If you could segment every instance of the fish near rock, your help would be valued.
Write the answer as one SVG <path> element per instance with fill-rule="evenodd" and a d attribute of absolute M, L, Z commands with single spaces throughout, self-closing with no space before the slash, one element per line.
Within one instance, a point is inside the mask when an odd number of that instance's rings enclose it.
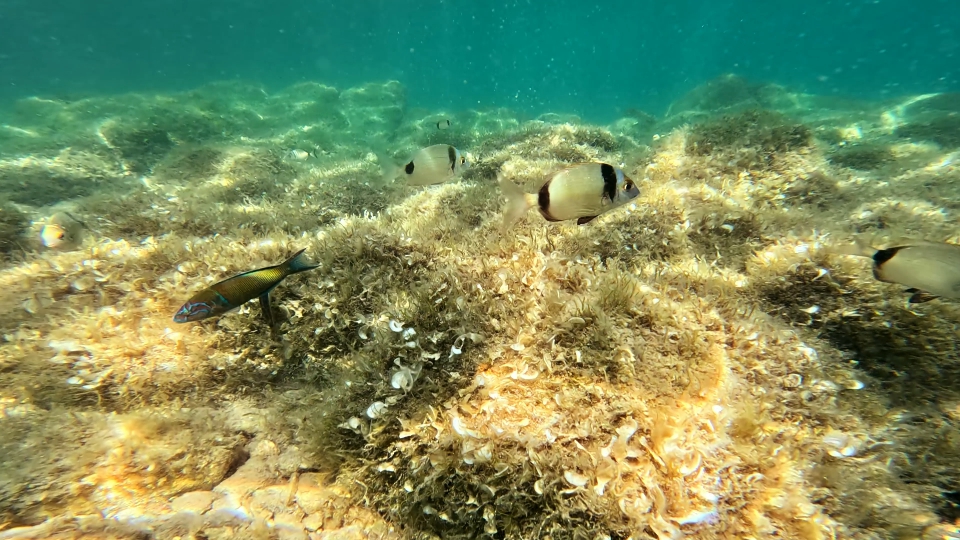
<path fill-rule="evenodd" d="M 879 281 L 898 284 L 908 287 L 909 303 L 923 303 L 940 297 L 955 299 L 960 298 L 960 245 L 928 242 L 905 243 L 884 249 L 878 249 L 859 243 L 855 246 L 838 250 L 842 254 L 870 257 L 873 261 L 873 275 Z"/>
<path fill-rule="evenodd" d="M 386 180 L 392 180 L 401 176 L 407 184 L 413 186 L 425 186 L 442 184 L 456 177 L 470 166 L 470 160 L 456 148 L 450 145 L 439 144 L 423 148 L 416 151 L 405 165 L 398 167 L 388 167 L 384 175 Z"/>
<path fill-rule="evenodd" d="M 49 218 L 42 228 L 40 234 L 40 239 L 43 246 L 50 249 L 61 250 L 68 250 L 73 249 L 81 245 L 83 240 L 83 232 L 86 227 L 84 223 L 72 215 L 66 212 L 58 212 Z"/>
<path fill-rule="evenodd" d="M 269 297 L 270 292 L 287 276 L 313 269 L 319 266 L 308 261 L 304 254 L 305 250 L 301 250 L 280 264 L 245 272 L 221 281 L 194 295 L 178 310 L 173 319 L 177 323 L 193 322 L 220 315 L 237 308 L 251 299 L 259 298 L 262 314 L 272 328 L 274 324 Z"/>
<path fill-rule="evenodd" d="M 605 163 L 580 163 L 565 168 L 551 175 L 536 193 L 526 193 L 517 185 L 498 174 L 498 182 L 507 201 L 504 213 L 503 230 L 508 229 L 530 209 L 536 207 L 544 218 L 550 221 L 576 220 L 581 225 L 591 221 L 601 214 L 622 206 L 641 194 L 635 183 L 620 169 Z"/>

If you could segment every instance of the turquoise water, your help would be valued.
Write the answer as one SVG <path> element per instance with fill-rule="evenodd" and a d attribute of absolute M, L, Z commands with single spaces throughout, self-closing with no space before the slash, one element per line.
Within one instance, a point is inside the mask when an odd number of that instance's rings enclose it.
<path fill-rule="evenodd" d="M 189 89 L 212 80 L 246 78 L 277 89 L 299 81 L 316 80 L 342 88 L 374 80 L 397 79 L 410 89 L 410 105 L 437 108 L 507 106 L 536 114 L 546 111 L 563 111 L 606 122 L 632 106 L 657 113 L 683 92 L 722 73 L 734 72 L 745 77 L 784 84 L 809 93 L 877 97 L 960 89 L 960 35 L 951 21 L 960 20 L 960 5 L 946 0 L 870 0 L 769 3 L 752 1 L 584 2 L 574 0 L 489 2 L 458 0 L 411 2 L 362 0 L 353 2 L 251 1 L 183 1 L 134 2 L 115 0 L 92 2 L 7 0 L 0 5 L 0 99 L 38 94 L 55 95 Z"/>

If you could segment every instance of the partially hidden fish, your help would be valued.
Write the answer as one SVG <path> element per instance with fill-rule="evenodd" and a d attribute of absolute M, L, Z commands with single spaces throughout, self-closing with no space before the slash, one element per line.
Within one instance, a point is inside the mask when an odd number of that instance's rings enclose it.
<path fill-rule="evenodd" d="M 300 149 L 292 149 L 286 154 L 288 158 L 296 160 L 305 160 L 311 157 L 318 158 L 318 153 L 317 149 L 315 149 L 308 151 Z"/>
<path fill-rule="evenodd" d="M 414 186 L 425 186 L 442 184 L 456 177 L 470 166 L 470 160 L 456 148 L 450 145 L 439 144 L 423 148 L 415 152 L 407 163 L 401 167 L 387 168 L 385 178 L 390 181 L 401 175 L 407 184 Z"/>
<path fill-rule="evenodd" d="M 269 297 L 270 292 L 287 276 L 313 269 L 319 266 L 309 262 L 304 254 L 305 250 L 301 250 L 280 264 L 245 272 L 221 281 L 194 295 L 178 310 L 173 319 L 177 323 L 193 322 L 224 314 L 255 298 L 259 298 L 263 315 L 272 328 L 274 324 Z"/>
<path fill-rule="evenodd" d="M 84 223 L 68 212 L 58 212 L 49 218 L 41 229 L 40 236 L 41 243 L 46 247 L 51 249 L 66 250 L 77 248 L 82 242 L 83 238 L 83 229 L 87 228 Z"/>
<path fill-rule="evenodd" d="M 883 249 L 878 249 L 859 243 L 849 248 L 837 250 L 838 253 L 869 257 L 873 260 L 873 275 L 879 281 L 898 284 L 908 287 L 909 303 L 923 303 L 940 297 L 956 299 L 960 297 L 960 245 L 928 242 L 911 242 Z"/>
<path fill-rule="evenodd" d="M 509 228 L 531 208 L 536 207 L 544 218 L 551 222 L 576 219 L 580 225 L 590 222 L 599 215 L 624 205 L 641 194 L 635 183 L 620 169 L 605 163 L 581 163 L 569 166 L 550 176 L 536 193 L 525 193 L 519 186 L 499 175 L 498 180 L 507 202 L 504 212 L 503 229 Z"/>
<path fill-rule="evenodd" d="M 451 123 L 449 119 L 444 119 L 437 122 L 436 126 L 438 130 L 444 130 L 448 129 L 451 125 Z"/>

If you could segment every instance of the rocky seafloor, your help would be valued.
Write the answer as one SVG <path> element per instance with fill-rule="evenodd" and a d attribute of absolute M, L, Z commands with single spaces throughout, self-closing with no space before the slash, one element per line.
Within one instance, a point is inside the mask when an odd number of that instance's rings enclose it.
<path fill-rule="evenodd" d="M 872 102 L 808 95 L 730 75 L 709 82 L 680 97 L 661 118 L 637 110 L 604 127 L 557 113 L 527 119 L 509 110 L 431 111 L 407 107 L 405 89 L 394 81 L 341 90 L 309 82 L 271 93 L 253 84 L 220 83 L 177 94 L 22 99 L 0 117 L 0 538 L 312 538 L 583 538 L 960 538 L 960 360 L 957 353 L 958 303 L 947 299 L 909 306 L 900 286 L 874 281 L 868 259 L 831 254 L 827 247 L 859 237 L 879 247 L 904 238 L 960 242 L 960 94 L 933 94 Z M 621 165 L 642 189 L 636 202 L 583 226 L 547 223 L 534 212 L 503 233 L 496 172 L 531 189 L 562 163 L 599 160 Z M 220 318 L 187 325 L 173 324 L 172 313 L 194 292 L 235 273 L 279 262 L 302 247 L 321 267 L 286 279 L 272 294 L 279 327 L 268 329 L 254 301 Z M 458 180 L 427 190 L 382 178 L 383 149 L 398 163 L 418 147 L 446 142 L 470 153 L 475 164 Z M 65 210 L 88 225 L 77 249 L 43 249 L 38 236 L 45 219 Z"/>

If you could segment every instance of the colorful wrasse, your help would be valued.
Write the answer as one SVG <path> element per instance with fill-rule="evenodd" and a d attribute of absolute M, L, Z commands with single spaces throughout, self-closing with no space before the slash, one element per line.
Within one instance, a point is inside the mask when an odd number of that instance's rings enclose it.
<path fill-rule="evenodd" d="M 500 176 L 497 177 L 503 193 L 507 200 L 507 204 L 504 214 L 503 229 L 509 228 L 530 208 L 536 207 L 547 221 L 560 221 L 576 219 L 578 224 L 588 223 L 601 214 L 623 205 L 639 195 L 639 190 L 634 182 L 619 169 L 605 163 L 582 163 L 569 166 L 554 174 L 541 186 L 537 193 L 525 193 L 516 185 Z"/>
<path fill-rule="evenodd" d="M 269 293 L 287 276 L 312 269 L 318 266 L 309 262 L 303 254 L 305 250 L 301 250 L 281 264 L 246 272 L 221 281 L 194 295 L 175 314 L 174 321 L 178 323 L 192 322 L 223 314 L 255 298 L 259 298 L 264 316 L 272 327 L 273 320 L 269 297 Z"/>

